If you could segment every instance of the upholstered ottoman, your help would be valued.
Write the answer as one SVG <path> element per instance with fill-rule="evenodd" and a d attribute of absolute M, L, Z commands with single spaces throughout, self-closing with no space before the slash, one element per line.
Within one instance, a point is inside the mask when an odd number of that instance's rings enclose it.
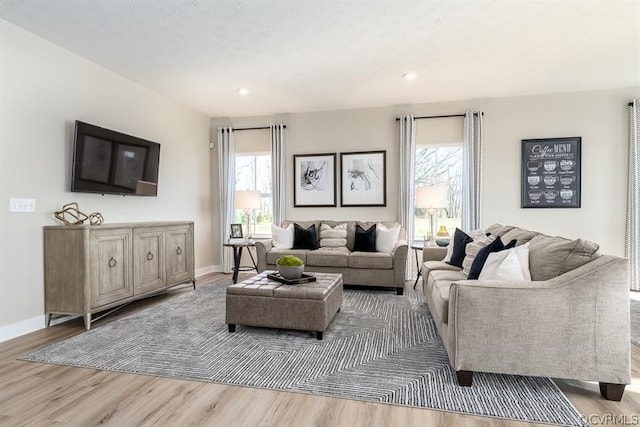
<path fill-rule="evenodd" d="M 343 299 L 343 280 L 341 274 L 325 273 L 313 273 L 317 280 L 312 282 L 294 285 L 287 285 L 268 279 L 267 274 L 274 271 L 265 271 L 251 278 L 229 286 L 226 291 L 226 321 L 230 332 L 234 332 L 237 324 L 251 326 L 311 331 L 315 331 L 317 339 L 322 339 L 324 332 L 335 315 L 340 309 Z"/>

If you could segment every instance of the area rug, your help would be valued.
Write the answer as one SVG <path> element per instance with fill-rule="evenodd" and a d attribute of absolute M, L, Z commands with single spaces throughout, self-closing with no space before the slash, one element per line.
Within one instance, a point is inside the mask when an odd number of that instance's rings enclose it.
<path fill-rule="evenodd" d="M 556 425 L 581 426 L 585 424 L 576 410 L 551 379 L 475 373 L 472 387 L 458 387 L 443 345 L 421 294 L 409 289 L 403 297 L 387 291 L 345 289 L 344 303 L 321 340 L 315 339 L 315 333 L 238 326 L 235 333 L 229 333 L 225 321 L 225 287 L 210 285 L 178 296 L 125 318 L 114 321 L 68 339 L 21 356 L 25 360 L 114 371 L 221 383 L 393 404 Z"/>

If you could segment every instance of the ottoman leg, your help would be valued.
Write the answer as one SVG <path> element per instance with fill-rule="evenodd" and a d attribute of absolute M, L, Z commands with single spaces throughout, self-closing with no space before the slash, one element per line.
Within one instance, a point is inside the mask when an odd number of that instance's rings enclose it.
<path fill-rule="evenodd" d="M 236 328 L 236 325 L 234 324 L 228 324 L 228 329 L 230 333 L 235 332 Z"/>
<path fill-rule="evenodd" d="M 323 340 L 323 332 L 321 331 L 316 331 L 316 338 L 319 340 Z"/>

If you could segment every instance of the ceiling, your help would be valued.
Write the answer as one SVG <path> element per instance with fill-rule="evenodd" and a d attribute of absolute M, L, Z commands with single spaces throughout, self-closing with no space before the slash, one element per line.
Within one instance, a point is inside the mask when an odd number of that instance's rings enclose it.
<path fill-rule="evenodd" d="M 640 86 L 640 0 L 628 1 L 431 1 L 368 1 L 298 0 L 294 1 L 104 0 L 0 0 L 0 17 L 142 85 L 212 117 L 250 116 L 524 95 Z M 406 82 L 402 76 L 407 70 L 416 73 L 416 79 Z M 251 91 L 246 97 L 236 93 L 241 86 Z"/>

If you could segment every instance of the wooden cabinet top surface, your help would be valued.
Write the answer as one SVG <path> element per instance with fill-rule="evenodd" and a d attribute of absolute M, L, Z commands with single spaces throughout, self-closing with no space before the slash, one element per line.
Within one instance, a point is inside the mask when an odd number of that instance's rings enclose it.
<path fill-rule="evenodd" d="M 91 225 L 87 224 L 77 225 L 58 225 L 44 226 L 43 229 L 58 229 L 81 230 L 85 229 L 92 230 L 99 230 L 121 228 L 151 227 L 175 226 L 184 225 L 192 225 L 194 221 L 157 221 L 153 222 L 137 222 L 115 223 L 105 223 L 98 225 Z"/>

